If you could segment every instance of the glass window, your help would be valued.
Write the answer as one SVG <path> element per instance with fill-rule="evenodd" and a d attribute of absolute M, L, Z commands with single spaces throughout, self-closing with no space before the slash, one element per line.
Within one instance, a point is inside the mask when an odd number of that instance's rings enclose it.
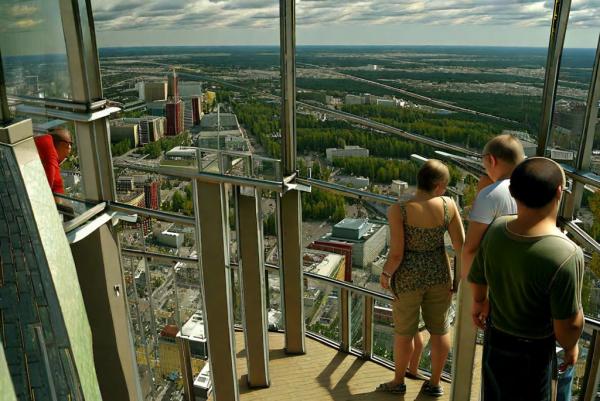
<path fill-rule="evenodd" d="M 65 42 L 62 25 L 58 0 L 43 1 L 39 0 L 2 0 L 0 4 L 0 47 L 8 95 L 52 99 L 50 98 L 67 99 L 71 98 L 71 91 Z"/>
<path fill-rule="evenodd" d="M 557 161 L 575 166 L 584 129 L 588 95 L 591 85 L 591 78 L 596 52 L 595 43 L 583 42 L 578 37 L 577 27 L 571 21 L 566 33 L 565 44 L 562 55 L 554 108 L 554 114 L 552 118 L 551 137 L 547 149 L 547 155 Z M 596 38 L 600 31 L 596 29 Z"/>

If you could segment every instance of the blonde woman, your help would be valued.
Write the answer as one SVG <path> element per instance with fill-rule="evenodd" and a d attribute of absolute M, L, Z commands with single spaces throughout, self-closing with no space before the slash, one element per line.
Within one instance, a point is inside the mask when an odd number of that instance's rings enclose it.
<path fill-rule="evenodd" d="M 450 348 L 448 311 L 451 303 L 452 291 L 452 282 L 448 257 L 445 248 L 444 235 L 448 231 L 455 253 L 460 255 L 464 241 L 464 229 L 457 207 L 452 199 L 444 196 L 449 180 L 449 170 L 440 160 L 430 159 L 422 166 L 417 175 L 417 190 L 413 198 L 405 203 L 391 206 L 388 211 L 391 243 L 388 258 L 380 278 L 381 287 L 392 290 L 396 298 L 393 304 L 395 377 L 392 381 L 381 384 L 376 390 L 402 394 L 406 392 L 405 378 L 406 370 L 413 355 L 413 338 L 417 332 L 420 312 L 431 337 L 431 359 L 432 371 L 430 379 L 424 383 L 422 392 L 431 396 L 440 396 L 444 394 L 440 382 L 441 374 Z"/>

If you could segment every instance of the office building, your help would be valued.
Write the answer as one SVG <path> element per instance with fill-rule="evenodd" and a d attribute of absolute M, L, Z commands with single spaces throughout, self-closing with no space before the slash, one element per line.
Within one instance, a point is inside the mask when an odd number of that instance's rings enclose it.
<path fill-rule="evenodd" d="M 165 231 L 159 232 L 155 234 L 156 239 L 159 244 L 162 245 L 177 249 L 183 245 L 184 235 L 180 233 L 173 232 L 166 230 Z"/>
<path fill-rule="evenodd" d="M 149 209 L 159 210 L 161 202 L 160 199 L 160 186 L 158 180 L 153 180 L 144 183 L 143 186 L 144 190 L 145 202 L 145 207 Z"/>
<path fill-rule="evenodd" d="M 130 124 L 136 124 L 139 126 L 138 130 L 139 134 L 138 143 L 142 146 L 149 143 L 154 142 L 164 137 L 166 128 L 166 118 L 157 116 L 144 116 L 137 118 L 124 118 L 122 122 Z"/>
<path fill-rule="evenodd" d="M 168 136 L 173 136 L 178 135 L 184 131 L 184 109 L 182 100 L 175 101 L 171 101 L 166 103 L 166 121 L 167 125 L 165 134 Z"/>
<path fill-rule="evenodd" d="M 369 157 L 369 150 L 365 148 L 361 148 L 360 146 L 347 145 L 343 149 L 337 148 L 326 148 L 326 157 L 329 162 L 333 162 L 335 158 L 360 157 Z"/>
<path fill-rule="evenodd" d="M 232 113 L 225 113 L 217 112 L 204 115 L 200 125 L 201 129 L 201 133 L 208 131 L 239 131 L 240 127 L 236 115 Z"/>
<path fill-rule="evenodd" d="M 116 183 L 116 188 L 117 192 L 123 192 L 125 193 L 134 191 L 134 180 L 132 176 L 122 176 L 117 178 Z"/>
<path fill-rule="evenodd" d="M 166 117 L 166 110 L 167 100 L 157 100 L 155 101 L 149 102 L 146 104 L 146 108 L 149 115 L 153 116 Z"/>
<path fill-rule="evenodd" d="M 320 239 L 320 242 L 329 242 L 331 241 L 352 244 L 352 262 L 354 266 L 362 267 L 366 267 L 378 258 L 386 246 L 387 240 L 387 226 L 379 222 L 371 222 L 366 219 L 358 219 L 346 218 L 334 225 L 331 233 L 326 235 Z"/>
<path fill-rule="evenodd" d="M 156 101 L 165 101 L 167 98 L 167 83 L 166 79 L 161 81 L 142 81 L 137 83 L 137 86 L 139 95 L 139 99 L 144 101 L 148 103 Z"/>
<path fill-rule="evenodd" d="M 202 83 L 197 81 L 179 81 L 178 88 L 179 92 L 179 96 L 183 98 L 190 97 L 202 97 Z"/>
<path fill-rule="evenodd" d="M 364 104 L 365 100 L 363 96 L 359 96 L 350 94 L 347 94 L 344 99 L 344 104 L 349 105 L 357 105 Z"/>
<path fill-rule="evenodd" d="M 573 150 L 569 150 L 556 148 L 554 148 L 550 150 L 550 158 L 557 161 L 571 161 L 575 159 L 576 155 L 577 152 Z"/>
<path fill-rule="evenodd" d="M 123 120 L 111 120 L 110 123 L 111 143 L 115 144 L 124 141 L 128 141 L 130 147 L 138 147 L 140 135 L 139 130 L 139 124 L 133 123 L 128 123 Z"/>

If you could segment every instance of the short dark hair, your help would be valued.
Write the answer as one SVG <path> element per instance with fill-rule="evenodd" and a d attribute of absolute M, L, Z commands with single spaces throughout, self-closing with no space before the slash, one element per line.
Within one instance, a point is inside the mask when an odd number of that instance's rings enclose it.
<path fill-rule="evenodd" d="M 501 160 L 514 166 L 521 162 L 525 158 L 523 146 L 518 138 L 510 134 L 503 134 L 495 137 L 488 141 L 485 146 L 483 152 L 485 154 L 489 154 Z"/>
<path fill-rule="evenodd" d="M 555 198 L 558 186 L 564 187 L 565 183 L 565 178 L 563 170 L 555 161 L 541 157 L 534 157 L 527 159 L 518 165 L 512 173 L 509 187 L 511 195 L 518 201 L 522 203 L 529 208 L 538 209 L 545 207 Z"/>
<path fill-rule="evenodd" d="M 450 177 L 448 167 L 438 159 L 428 159 L 419 170 L 417 174 L 417 188 L 431 193 L 440 182 L 448 183 Z"/>

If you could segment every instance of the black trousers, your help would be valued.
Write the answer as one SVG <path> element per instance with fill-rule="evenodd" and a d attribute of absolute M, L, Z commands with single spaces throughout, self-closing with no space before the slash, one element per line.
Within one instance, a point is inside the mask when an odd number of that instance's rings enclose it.
<path fill-rule="evenodd" d="M 483 355 L 483 401 L 551 401 L 552 366 L 555 355 L 555 340 L 553 336 L 548 338 L 532 340 L 513 336 L 502 332 L 488 325 L 485 336 Z"/>

